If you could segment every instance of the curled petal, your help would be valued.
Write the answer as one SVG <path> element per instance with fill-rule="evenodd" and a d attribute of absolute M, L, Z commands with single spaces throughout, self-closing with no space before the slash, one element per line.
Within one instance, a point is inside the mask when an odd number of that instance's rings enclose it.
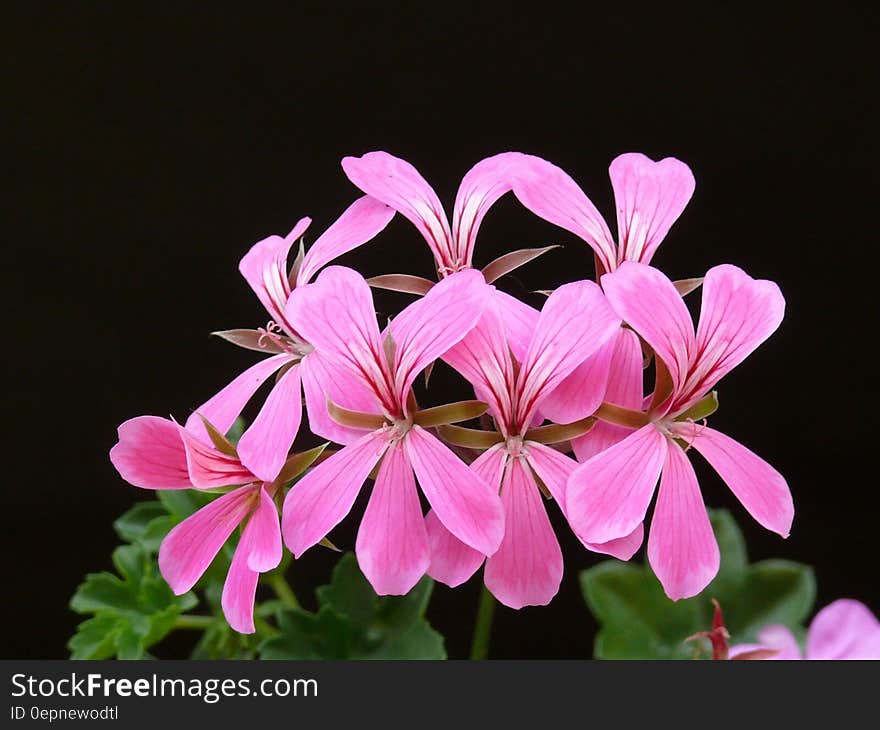
<path fill-rule="evenodd" d="M 198 438 L 182 427 L 177 427 L 184 444 L 189 474 L 193 486 L 200 489 L 213 489 L 227 486 L 245 484 L 257 480 L 250 470 L 243 466 L 237 456 L 227 454 L 222 452 Z"/>
<path fill-rule="evenodd" d="M 140 416 L 124 422 L 118 428 L 118 441 L 110 451 L 110 460 L 121 476 L 133 486 L 151 489 L 186 489 L 192 487 L 187 466 L 186 455 L 177 424 L 167 419 L 153 416 Z"/>
<path fill-rule="evenodd" d="M 825 607 L 817 614 L 810 625 L 807 637 L 807 658 L 811 660 L 822 659 L 880 659 L 880 622 L 864 604 L 850 599 L 839 599 Z"/>

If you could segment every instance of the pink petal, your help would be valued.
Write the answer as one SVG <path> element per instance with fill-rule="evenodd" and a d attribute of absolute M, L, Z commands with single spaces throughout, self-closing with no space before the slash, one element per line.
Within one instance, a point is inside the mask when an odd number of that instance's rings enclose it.
<path fill-rule="evenodd" d="M 218 498 L 193 514 L 172 529 L 163 540 L 159 550 L 158 561 L 161 574 L 177 596 L 185 593 L 192 588 L 207 568 L 233 531 L 247 514 L 253 504 L 256 488 L 247 486 L 235 490 Z"/>
<path fill-rule="evenodd" d="M 522 164 L 518 165 L 512 181 L 513 192 L 524 206 L 538 216 L 573 233 L 591 246 L 607 272 L 614 270 L 617 260 L 616 248 L 605 220 L 573 179 L 561 169 L 547 161 L 533 156 L 523 156 Z"/>
<path fill-rule="evenodd" d="M 777 285 L 770 281 L 753 279 L 740 269 L 729 264 L 713 267 L 706 275 L 703 282 L 701 314 L 696 337 L 696 355 L 685 389 L 688 398 L 675 407 L 682 411 L 704 395 L 726 374 L 739 364 L 777 329 L 784 317 L 785 301 Z"/>
<path fill-rule="evenodd" d="M 288 302 L 287 317 L 306 340 L 328 360 L 344 368 L 366 388 L 372 390 L 386 407 L 393 408 L 394 396 L 388 385 L 388 375 L 369 284 L 355 271 L 346 267 L 330 266 L 322 271 L 315 283 L 295 289 Z"/>
<path fill-rule="evenodd" d="M 273 235 L 255 244 L 241 260 L 239 270 L 258 297 L 274 321 L 285 328 L 289 334 L 293 334 L 285 318 L 285 306 L 291 290 L 288 275 L 287 259 L 290 248 L 305 232 L 312 221 L 308 218 L 302 218 L 285 238 Z"/>
<path fill-rule="evenodd" d="M 674 158 L 666 158 L 657 162 L 640 153 L 625 153 L 612 160 L 609 170 L 616 201 L 619 243 L 621 260 L 639 261 L 645 264 L 649 263 L 657 248 L 686 206 L 692 195 L 695 187 L 694 177 L 688 166 Z"/>
<path fill-rule="evenodd" d="M 283 551 L 278 511 L 274 501 L 263 485 L 260 491 L 260 498 L 257 506 L 249 518 L 243 534 L 240 544 L 244 543 L 247 548 L 247 564 L 250 569 L 259 572 L 266 572 L 278 566 L 282 558 Z"/>
<path fill-rule="evenodd" d="M 519 423 L 527 423 L 545 396 L 551 392 L 579 365 L 602 346 L 619 328 L 620 320 L 614 313 L 597 285 L 586 280 L 560 286 L 545 302 L 533 337 L 518 376 L 517 385 L 520 395 L 517 417 Z"/>
<path fill-rule="evenodd" d="M 242 634 L 250 634 L 255 632 L 253 614 L 256 592 L 260 574 L 247 566 L 246 547 L 240 542 L 235 551 L 223 588 L 221 598 L 221 606 L 226 620 L 232 629 Z"/>
<path fill-rule="evenodd" d="M 406 307 L 389 325 L 396 346 L 394 359 L 395 367 L 395 383 L 398 393 L 403 401 L 416 376 L 430 363 L 445 353 L 464 338 L 480 319 L 490 300 L 492 288 L 486 285 L 481 273 L 475 270 L 463 270 L 444 278 L 423 297 Z"/>
<path fill-rule="evenodd" d="M 407 434 L 404 440 L 407 455 L 414 469 L 421 487 L 438 518 L 451 533 L 471 547 L 489 556 L 497 550 L 504 533 L 504 516 L 500 500 L 496 491 L 467 466 L 434 436 L 418 426 L 414 426 Z"/>
<path fill-rule="evenodd" d="M 510 169 L 526 156 L 508 151 L 482 160 L 472 167 L 464 177 L 457 193 L 453 212 L 452 235 L 459 264 L 471 266 L 475 239 L 482 220 L 489 208 L 502 196 L 510 191 Z"/>
<path fill-rule="evenodd" d="M 431 577 L 451 587 L 456 587 L 470 578 L 483 563 L 486 556 L 465 544 L 445 528 L 433 511 L 429 511 L 425 521 L 431 553 L 431 561 L 427 572 Z M 508 453 L 503 445 L 495 445 L 482 454 L 469 466 L 475 473 L 496 491 L 500 490 L 500 485 Z"/>
<path fill-rule="evenodd" d="M 545 510 L 540 492 L 531 474 L 521 459 L 510 459 L 501 492 L 505 515 L 505 534 L 498 551 L 487 559 L 484 575 L 487 589 L 503 604 L 515 609 L 528 605 L 547 605 L 558 592 L 563 572 L 563 561 L 560 548 Z"/>
<path fill-rule="evenodd" d="M 807 637 L 807 658 L 811 660 L 826 659 L 880 659 L 880 622 L 864 604 L 850 599 L 839 599 L 825 607 L 817 614 L 810 625 Z"/>
<path fill-rule="evenodd" d="M 784 477 L 766 462 L 741 444 L 727 436 L 708 427 L 690 423 L 676 424 L 675 433 L 693 446 L 713 467 L 747 510 L 758 523 L 784 537 L 789 535 L 794 514 L 792 496 Z"/>
<path fill-rule="evenodd" d="M 313 351 L 303 358 L 300 368 L 310 431 L 319 437 L 341 444 L 350 444 L 365 435 L 363 430 L 348 427 L 338 424 L 330 417 L 327 406 L 328 399 L 337 405 L 350 410 L 380 414 L 382 410 L 373 391 L 364 386 L 362 380 L 352 378 L 346 368 L 334 364 L 318 351 Z"/>
<path fill-rule="evenodd" d="M 337 452 L 311 470 L 291 488 L 285 499 L 283 510 L 282 529 L 285 542 L 297 558 L 327 535 L 349 512 L 364 482 L 385 451 L 388 444 L 388 437 L 383 431 L 365 434 L 361 439 Z"/>
<path fill-rule="evenodd" d="M 152 489 L 186 489 L 192 487 L 188 473 L 185 450 L 176 424 L 168 419 L 152 416 L 140 416 L 126 421 L 118 427 L 118 441 L 109 452 L 110 460 L 124 480 L 137 487 Z"/>
<path fill-rule="evenodd" d="M 798 660 L 803 659 L 802 651 L 795 637 L 790 629 L 783 625 L 771 625 L 760 630 L 757 635 L 760 648 L 775 649 L 778 653 L 768 658 L 775 660 Z M 733 656 L 734 646 L 731 650 L 731 656 Z"/>
<path fill-rule="evenodd" d="M 478 398 L 488 403 L 493 416 L 503 424 L 509 424 L 512 417 L 511 391 L 514 379 L 514 370 L 497 302 L 492 298 L 477 325 L 459 342 L 442 356 L 445 361 L 471 383 Z"/>
<path fill-rule="evenodd" d="M 517 361 L 522 362 L 534 334 L 540 314 L 538 310 L 502 291 L 497 289 L 493 293 L 493 300 L 498 309 L 504 326 L 508 344 L 513 355 Z"/>
<path fill-rule="evenodd" d="M 217 430 L 224 434 L 228 433 L 236 419 L 254 394 L 266 379 L 273 375 L 280 367 L 292 359 L 287 353 L 272 356 L 257 363 L 246 370 L 215 395 L 195 410 L 186 421 L 186 427 L 188 431 L 206 439 L 208 435 L 202 421 L 202 417 L 209 421 Z"/>
<path fill-rule="evenodd" d="M 277 477 L 286 460 L 301 423 L 302 410 L 301 399 L 301 376 L 299 367 L 295 364 L 280 378 L 271 391 L 257 417 L 244 433 L 238 443 L 237 450 L 242 464 L 263 481 L 270 482 Z"/>
<path fill-rule="evenodd" d="M 352 203 L 332 225 L 314 242 L 305 255 L 297 274 L 297 286 L 304 286 L 324 266 L 340 256 L 368 242 L 384 229 L 393 217 L 395 211 L 383 203 L 368 196 L 363 196 Z"/>
<path fill-rule="evenodd" d="M 576 461 L 554 449 L 536 442 L 526 441 L 524 447 L 527 461 L 536 474 L 544 484 L 564 514 L 566 509 L 565 502 L 566 485 L 571 475 L 578 466 Z"/>
<path fill-rule="evenodd" d="M 450 266 L 455 262 L 451 233 L 446 215 L 435 192 L 415 168 L 410 163 L 382 151 L 368 153 L 359 158 L 347 157 L 342 160 L 342 167 L 351 182 L 367 194 L 388 205 L 400 213 L 416 226 L 427 242 L 439 266 Z"/>
<path fill-rule="evenodd" d="M 609 370 L 609 375 L 604 396 L 604 401 L 634 410 L 642 410 L 643 384 L 642 350 L 637 336 L 631 329 L 621 328 L 615 338 L 615 347 Z M 573 450 L 579 461 L 584 461 L 624 439 L 634 431 L 630 429 L 600 421 L 587 434 L 572 441 Z"/>
<path fill-rule="evenodd" d="M 641 522 L 629 535 L 602 543 L 595 543 L 581 542 L 591 551 L 610 555 L 620 560 L 626 561 L 632 558 L 641 546 L 644 538 L 644 526 Z"/>
<path fill-rule="evenodd" d="M 412 469 L 405 456 L 402 444 L 398 441 L 389 447 L 381 463 L 369 502 L 357 533 L 356 552 L 358 563 L 364 575 L 379 595 L 403 595 L 409 592 L 426 572 L 430 561 L 428 542 L 424 519 Z"/>
<path fill-rule="evenodd" d="M 658 270 L 643 264 L 624 261 L 617 271 L 602 277 L 602 286 L 612 307 L 636 332 L 644 338 L 668 368 L 676 393 L 681 386 L 688 372 L 690 357 L 695 349 L 695 338 L 691 317 L 681 297 L 670 280 Z"/>
<path fill-rule="evenodd" d="M 617 337 L 612 336 L 594 353 L 578 366 L 552 391 L 545 396 L 540 405 L 541 412 L 550 421 L 562 424 L 574 422 L 593 414 L 602 402 L 607 386 L 613 354 L 615 350 Z"/>
<path fill-rule="evenodd" d="M 574 471 L 567 485 L 566 496 L 567 517 L 574 531 L 583 542 L 603 543 L 630 535 L 643 520 L 650 502 L 666 455 L 667 440 L 654 425 L 649 424 L 630 434 L 627 438 L 583 463 Z"/>
<path fill-rule="evenodd" d="M 178 431 L 184 443 L 190 479 L 194 487 L 201 489 L 213 489 L 226 486 L 245 484 L 258 480 L 246 467 L 245 468 L 237 457 L 224 454 L 209 444 L 204 442 L 182 427 L 178 427 Z"/>
<path fill-rule="evenodd" d="M 667 449 L 648 542 L 648 559 L 666 594 L 672 600 L 691 597 L 701 592 L 717 574 L 720 563 L 720 553 L 693 468 L 683 450 L 673 442 Z"/>

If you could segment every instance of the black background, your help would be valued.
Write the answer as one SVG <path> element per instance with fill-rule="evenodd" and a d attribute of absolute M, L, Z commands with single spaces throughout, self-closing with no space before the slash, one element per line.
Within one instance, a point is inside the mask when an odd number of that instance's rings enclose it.
<path fill-rule="evenodd" d="M 613 222 L 607 164 L 624 150 L 681 158 L 695 170 L 697 193 L 654 259 L 672 278 L 700 275 L 711 265 L 728 261 L 780 284 L 789 305 L 781 330 L 720 385 L 722 407 L 712 423 L 762 454 L 786 475 L 794 494 L 797 517 L 787 542 L 753 524 L 713 473 L 697 465 L 708 504 L 730 506 L 746 533 L 752 558 L 785 557 L 816 565 L 820 605 L 846 595 L 880 608 L 875 535 L 880 502 L 875 473 L 877 166 L 875 15 L 837 2 L 833 15 L 737 8 L 646 14 L 635 5 L 570 17 L 546 3 L 537 17 L 518 17 L 510 6 L 430 4 L 418 9 L 317 4 L 260 14 L 209 4 L 29 3 L 4 13 L 5 269 L 5 452 L 3 546 L 5 657 L 62 657 L 77 620 L 66 603 L 84 573 L 110 567 L 114 518 L 145 493 L 123 483 L 106 458 L 118 423 L 139 413 L 184 416 L 253 360 L 248 354 L 206 336 L 213 329 L 262 325 L 267 317 L 236 270 L 249 245 L 271 233 L 285 234 L 302 214 L 313 216 L 312 241 L 357 194 L 337 165 L 343 156 L 382 148 L 413 162 L 450 206 L 460 177 L 481 157 L 511 148 L 544 156 L 569 170 Z M 595 626 L 580 597 L 575 574 L 595 561 L 555 518 L 567 560 L 561 592 L 549 607 L 498 611 L 492 645 L 494 657 L 588 657 Z M 592 274 L 592 255 L 575 237 L 530 216 L 508 195 L 488 214 L 475 249 L 478 266 L 513 248 L 557 242 L 566 246 L 499 284 L 536 304 L 528 292 Z M 431 257 L 416 231 L 399 216 L 379 239 L 342 260 L 370 275 L 400 271 L 432 275 Z M 455 658 L 467 652 L 478 586 L 476 578 L 455 592 L 438 585 L 429 615 Z M 315 549 L 293 567 L 292 583 L 308 605 L 312 587 L 325 580 L 335 558 Z M 431 398 L 464 397 L 462 382 L 443 374 Z M 333 533 L 337 544 L 352 546 L 356 517 Z M 406 298 L 378 297 L 379 312 L 395 313 Z"/>

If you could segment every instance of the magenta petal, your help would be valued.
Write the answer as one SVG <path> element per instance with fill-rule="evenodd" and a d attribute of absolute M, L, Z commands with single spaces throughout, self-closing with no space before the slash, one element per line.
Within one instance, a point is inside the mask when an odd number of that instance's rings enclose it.
<path fill-rule="evenodd" d="M 345 447 L 311 470 L 291 488 L 285 499 L 283 510 L 282 529 L 285 542 L 297 558 L 327 535 L 348 513 L 366 479 L 385 451 L 388 444 L 388 437 L 384 432 L 378 431 L 367 434 L 351 445 Z"/>
<path fill-rule="evenodd" d="M 286 460 L 301 423 L 302 408 L 301 401 L 301 376 L 299 367 L 295 364 L 280 378 L 271 391 L 257 417 L 244 433 L 236 446 L 242 464 L 263 481 L 270 482 L 277 477 Z"/>
<path fill-rule="evenodd" d="M 584 542 L 585 547 L 594 552 L 610 555 L 620 560 L 626 561 L 632 558 L 641 546 L 644 538 L 644 526 L 641 522 L 629 535 L 602 543 L 590 543 Z"/>
<path fill-rule="evenodd" d="M 515 609 L 530 605 L 547 605 L 558 592 L 563 572 L 563 561 L 561 551 L 546 512 L 540 492 L 531 473 L 521 459 L 511 459 L 508 464 L 501 492 L 501 497 L 505 513 L 505 529 L 504 538 L 496 553 L 487 559 L 484 575 L 487 589 L 503 604 Z"/>
<path fill-rule="evenodd" d="M 693 468 L 682 449 L 673 442 L 667 449 L 648 542 L 648 559 L 666 594 L 672 600 L 691 597 L 702 591 L 717 574 L 720 563 L 720 553 Z"/>
<path fill-rule="evenodd" d="M 110 460 L 124 480 L 137 487 L 152 489 L 186 489 L 192 487 L 187 466 L 185 449 L 177 425 L 168 419 L 152 416 L 141 416 L 126 421 L 118 427 L 118 441 L 110 451 Z"/>
<path fill-rule="evenodd" d="M 810 625 L 807 637 L 807 658 L 811 660 L 826 659 L 880 659 L 880 622 L 864 604 L 850 599 L 839 599 L 825 607 L 817 614 Z"/>
<path fill-rule="evenodd" d="M 240 542 L 247 546 L 247 564 L 250 569 L 260 572 L 265 572 L 273 569 L 278 566 L 282 558 L 283 552 L 278 511 L 273 499 L 269 495 L 264 484 L 260 491 L 260 498 L 257 506 L 249 518 Z"/>
<path fill-rule="evenodd" d="M 564 515 L 566 510 L 565 497 L 567 482 L 574 470 L 578 467 L 578 463 L 569 457 L 552 448 L 536 442 L 526 441 L 524 447 L 527 461 L 535 473 L 542 481 L 558 504 Z"/>
<path fill-rule="evenodd" d="M 593 414 L 602 402 L 606 391 L 613 353 L 616 347 L 616 337 L 611 337 L 599 349 L 578 366 L 552 391 L 548 393 L 541 402 L 540 409 L 543 415 L 550 421 L 562 424 L 571 423 Z"/>
<path fill-rule="evenodd" d="M 790 490 L 783 476 L 765 461 L 738 442 L 723 434 L 708 427 L 689 423 L 683 423 L 675 427 L 675 433 L 692 445 L 712 466 L 747 510 L 758 523 L 784 537 L 789 535 L 794 514 L 794 508 Z"/>
<path fill-rule="evenodd" d="M 525 207 L 538 216 L 571 232 L 589 244 L 599 258 L 606 272 L 613 270 L 617 260 L 616 248 L 605 220 L 573 179 L 564 171 L 546 160 L 532 156 L 524 156 L 522 164 L 517 166 L 513 181 L 513 192 Z"/>
<path fill-rule="evenodd" d="M 347 157 L 342 160 L 342 167 L 350 181 L 368 195 L 392 207 L 413 223 L 426 240 L 438 264 L 445 265 L 453 263 L 454 257 L 451 232 L 445 212 L 435 192 L 416 169 L 410 163 L 382 151 L 374 151 L 359 157 Z"/>
<path fill-rule="evenodd" d="M 414 426 L 407 434 L 404 440 L 406 452 L 418 478 L 419 484 L 438 518 L 449 531 L 472 548 L 489 556 L 497 550 L 504 533 L 504 516 L 500 500 L 496 492 L 479 475 L 469 468 L 451 451 L 434 436 L 418 426 Z"/>
<path fill-rule="evenodd" d="M 694 177 L 688 166 L 675 158 L 666 158 L 657 162 L 640 153 L 625 153 L 612 160 L 609 170 L 616 201 L 620 259 L 649 263 L 655 251 L 690 200 L 695 187 Z"/>
<path fill-rule="evenodd" d="M 158 561 L 161 574 L 177 595 L 181 595 L 192 588 L 207 568 L 237 526 L 247 514 L 253 503 L 254 487 L 246 486 L 235 490 L 218 498 L 193 514 L 172 529 L 163 540 L 159 550 Z"/>
<path fill-rule="evenodd" d="M 625 439 L 580 465 L 572 474 L 567 485 L 566 496 L 567 517 L 576 535 L 585 543 L 603 543 L 630 535 L 643 520 L 651 500 L 666 455 L 667 439 L 654 425 L 649 424 L 634 432 Z"/>
<path fill-rule="evenodd" d="M 403 401 L 416 376 L 429 364 L 441 356 L 465 337 L 481 318 L 489 302 L 493 290 L 485 282 L 481 273 L 470 269 L 457 272 L 441 280 L 425 296 L 406 307 L 389 325 L 396 346 L 394 359 L 395 367 L 395 386 Z"/>
<path fill-rule="evenodd" d="M 402 444 L 398 442 L 389 447 L 381 463 L 369 502 L 357 532 L 356 553 L 358 563 L 364 575 L 378 595 L 404 595 L 412 589 L 425 573 L 430 561 L 428 542 L 424 519 L 412 469 L 405 456 Z"/>
<path fill-rule="evenodd" d="M 430 552 L 430 562 L 427 572 L 433 579 L 451 587 L 456 587 L 469 579 L 479 568 L 485 559 L 483 554 L 466 545 L 446 529 L 433 512 L 429 511 L 425 518 L 425 524 Z"/>
<path fill-rule="evenodd" d="M 201 418 L 210 422 L 219 432 L 226 434 L 253 395 L 266 379 L 270 377 L 283 365 L 291 359 L 288 354 L 279 354 L 265 359 L 252 366 L 239 375 L 224 388 L 194 411 L 186 421 L 187 430 L 207 440 L 208 435 Z"/>
<path fill-rule="evenodd" d="M 240 633 L 249 634 L 255 632 L 253 613 L 256 591 L 259 579 L 259 572 L 252 570 L 247 564 L 247 547 L 242 540 L 236 548 L 223 588 L 221 598 L 221 605 L 225 618 L 232 629 Z"/>
<path fill-rule="evenodd" d="M 309 282 L 320 268 L 342 255 L 369 241 L 385 228 L 394 215 L 395 211 L 380 201 L 368 196 L 363 196 L 352 203 L 328 229 L 314 242 L 305 255 L 297 274 L 297 286 L 302 286 Z"/>
<path fill-rule="evenodd" d="M 201 489 L 213 489 L 221 487 L 244 484 L 258 480 L 248 469 L 243 466 L 238 458 L 221 452 L 212 446 L 204 442 L 182 427 L 178 427 L 178 431 L 184 443 L 190 479 L 194 487 Z"/>
<path fill-rule="evenodd" d="M 623 262 L 616 272 L 602 276 L 602 286 L 612 307 L 636 332 L 644 338 L 668 368 L 676 392 L 681 387 L 688 372 L 691 357 L 695 350 L 695 336 L 691 317 L 680 295 L 670 280 L 658 270 L 640 263 Z"/>
<path fill-rule="evenodd" d="M 493 293 L 493 301 L 500 314 L 510 349 L 517 361 L 522 362 L 534 334 L 540 315 L 539 310 L 500 290 L 496 289 Z"/>
<path fill-rule="evenodd" d="M 522 364 L 517 383 L 520 394 L 520 403 L 517 415 L 520 423 L 528 423 L 544 397 L 555 389 L 572 371 L 600 348 L 619 328 L 620 320 L 608 304 L 600 288 L 592 282 L 580 281 L 561 286 L 545 301 L 534 335 Z"/>

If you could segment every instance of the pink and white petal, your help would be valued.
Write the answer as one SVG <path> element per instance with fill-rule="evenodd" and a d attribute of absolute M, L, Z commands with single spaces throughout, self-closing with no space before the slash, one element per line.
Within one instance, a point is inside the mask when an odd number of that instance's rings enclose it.
<path fill-rule="evenodd" d="M 649 424 L 631 433 L 628 437 L 580 465 L 572 474 L 566 488 L 566 510 L 569 523 L 582 542 L 603 543 L 630 535 L 644 519 L 666 456 L 668 439 L 653 425 Z"/>
<path fill-rule="evenodd" d="M 416 376 L 430 363 L 443 355 L 466 336 L 481 318 L 490 300 L 492 288 L 486 284 L 480 272 L 470 269 L 457 272 L 443 279 L 424 296 L 406 307 L 389 325 L 396 346 L 394 355 L 395 385 L 399 396 L 403 401 Z"/>
<path fill-rule="evenodd" d="M 337 405 L 350 410 L 380 414 L 381 407 L 373 391 L 365 386 L 362 380 L 353 378 L 347 368 L 337 365 L 330 361 L 318 351 L 313 351 L 303 358 L 300 364 L 300 369 L 310 431 L 319 437 L 344 445 L 353 443 L 364 435 L 364 431 L 339 424 L 331 418 L 327 405 L 328 399 Z"/>
<path fill-rule="evenodd" d="M 302 393 L 300 368 L 294 364 L 275 384 L 258 415 L 241 437 L 237 445 L 237 451 L 242 464 L 262 481 L 271 482 L 277 477 L 287 458 L 300 426 L 302 414 Z"/>
<path fill-rule="evenodd" d="M 226 434 L 249 401 L 263 383 L 285 364 L 291 361 L 291 356 L 285 353 L 272 356 L 260 361 L 240 374 L 226 386 L 192 413 L 186 421 L 187 431 L 207 440 L 208 436 L 202 420 L 203 417 L 220 432 Z"/>
<path fill-rule="evenodd" d="M 425 524 L 430 552 L 430 562 L 427 572 L 430 577 L 450 587 L 456 587 L 469 579 L 485 561 L 485 555 L 463 543 L 444 527 L 433 511 L 429 511 L 425 518 Z"/>
<path fill-rule="evenodd" d="M 414 426 L 407 434 L 404 440 L 406 452 L 415 472 L 422 490 L 438 518 L 451 533 L 471 547 L 488 556 L 497 550 L 504 533 L 504 514 L 497 492 L 434 436 L 418 426 Z"/>
<path fill-rule="evenodd" d="M 426 240 L 439 266 L 447 266 L 453 264 L 452 236 L 446 215 L 436 193 L 411 163 L 381 151 L 374 151 L 359 157 L 345 157 L 342 161 L 342 167 L 350 181 L 368 195 L 390 206 L 413 223 Z"/>
<path fill-rule="evenodd" d="M 563 572 L 563 560 L 559 545 L 547 515 L 540 492 L 530 471 L 521 459 L 510 459 L 500 492 L 505 514 L 505 534 L 498 551 L 487 559 L 484 575 L 486 588 L 504 605 L 516 609 L 529 605 L 547 605 L 558 592 Z"/>
<path fill-rule="evenodd" d="M 616 337 L 609 337 L 603 345 L 562 380 L 558 386 L 544 397 L 540 404 L 541 413 L 550 421 L 562 424 L 571 423 L 591 415 L 601 404 L 607 388 L 612 358 L 616 345 Z"/>
<path fill-rule="evenodd" d="M 363 386 L 376 392 L 378 398 L 389 400 L 393 397 L 387 386 L 386 366 L 370 288 L 361 275 L 348 267 L 330 266 L 323 270 L 314 283 L 294 290 L 287 304 L 288 319 L 301 335 L 328 360 L 348 369 L 351 377 L 360 380 Z"/>
<path fill-rule="evenodd" d="M 785 301 L 777 285 L 770 281 L 753 279 L 736 266 L 722 265 L 711 268 L 703 280 L 701 313 L 696 335 L 696 354 L 685 389 L 689 398 L 678 407 L 684 409 L 704 395 L 725 375 L 740 363 L 776 330 L 784 317 Z"/>
<path fill-rule="evenodd" d="M 772 625 L 761 629 L 757 635 L 760 648 L 772 649 L 778 652 L 774 655 L 767 658 L 775 660 L 798 660 L 803 659 L 802 652 L 797 640 L 791 630 L 783 625 Z"/>
<path fill-rule="evenodd" d="M 278 566 L 282 558 L 283 551 L 278 511 L 274 501 L 263 485 L 260 489 L 260 496 L 257 505 L 249 518 L 240 542 L 239 549 L 244 544 L 247 557 L 247 564 L 250 569 L 259 572 L 266 572 Z"/>
<path fill-rule="evenodd" d="M 539 310 L 496 288 L 493 293 L 493 301 L 498 308 L 505 330 L 507 341 L 514 358 L 519 362 L 523 362 L 527 350 L 535 332 L 540 314 Z"/>
<path fill-rule="evenodd" d="M 880 622 L 866 606 L 860 602 L 850 599 L 839 599 L 825 607 L 815 616 L 808 630 L 806 650 L 807 659 L 814 660 L 837 659 L 880 659 Z"/>
<path fill-rule="evenodd" d="M 616 202 L 620 259 L 624 260 L 637 261 L 648 264 L 671 227 L 681 214 L 692 196 L 695 186 L 694 176 L 689 167 L 675 158 L 666 158 L 656 162 L 640 153 L 625 153 L 613 159 L 609 171 Z"/>
<path fill-rule="evenodd" d="M 178 426 L 178 431 L 184 444 L 189 475 L 192 486 L 198 489 L 213 489 L 228 486 L 246 484 L 257 480 L 250 470 L 243 466 L 237 456 L 231 456 L 220 451 L 183 428 Z"/>
<path fill-rule="evenodd" d="M 246 546 L 240 542 L 235 551 L 223 588 L 221 598 L 221 606 L 225 617 L 231 628 L 239 633 L 250 634 L 255 632 L 253 615 L 256 591 L 260 573 L 251 569 L 248 565 Z"/>
<path fill-rule="evenodd" d="M 126 421 L 118 427 L 118 441 L 112 448 L 109 455 L 111 462 L 123 479 L 135 486 L 150 489 L 187 489 L 192 487 L 187 466 L 186 455 L 177 424 L 168 419 L 152 416 L 139 416 Z"/>
<path fill-rule="evenodd" d="M 591 246 L 606 271 L 613 271 L 617 262 L 617 251 L 605 220 L 573 179 L 560 168 L 536 156 L 524 155 L 513 176 L 512 183 L 513 192 L 522 204 L 534 214 L 574 234 Z"/>
<path fill-rule="evenodd" d="M 356 556 L 361 570 L 378 595 L 403 595 L 409 592 L 424 575 L 430 562 L 429 546 L 425 523 L 412 469 L 406 457 L 401 442 L 389 446 L 381 463 L 369 502 L 359 527 L 356 542 Z"/>
<path fill-rule="evenodd" d="M 348 513 L 366 479 L 387 448 L 388 438 L 384 432 L 377 431 L 364 435 L 361 439 L 337 452 L 311 470 L 292 487 L 285 498 L 282 517 L 282 531 L 285 543 L 298 559 L 309 548 L 321 541 Z"/>
<path fill-rule="evenodd" d="M 610 555 L 620 560 L 626 561 L 632 558 L 641 546 L 644 538 L 644 526 L 641 522 L 629 535 L 602 543 L 594 543 L 582 542 L 588 549 L 594 552 Z"/>
<path fill-rule="evenodd" d="M 517 417 L 520 423 L 527 423 L 546 395 L 553 391 L 574 369 L 594 353 L 615 334 L 620 325 L 620 319 L 610 307 L 598 285 L 587 280 L 564 285 L 555 290 L 545 303 L 534 334 L 517 379 L 517 385 L 520 395 Z"/>
<path fill-rule="evenodd" d="M 240 272 L 254 291 L 272 318 L 290 332 L 284 314 L 285 306 L 291 290 L 288 275 L 287 259 L 290 248 L 305 232 L 312 221 L 308 218 L 302 218 L 285 238 L 276 235 L 270 236 L 255 244 L 242 259 L 239 266 Z"/>
<path fill-rule="evenodd" d="M 669 370 L 675 392 L 679 391 L 687 375 L 691 356 L 695 351 L 695 336 L 691 317 L 681 297 L 670 280 L 660 271 L 648 265 L 626 261 L 614 273 L 603 275 L 601 282 L 607 298 L 618 315 L 647 341 Z"/>
<path fill-rule="evenodd" d="M 443 355 L 443 360 L 460 373 L 474 387 L 477 397 L 489 404 L 491 414 L 502 423 L 509 424 L 512 417 L 511 391 L 514 378 L 514 370 L 502 320 L 494 298 L 488 305 L 477 325 L 459 342 Z"/>
<path fill-rule="evenodd" d="M 693 468 L 683 450 L 675 443 L 668 445 L 648 541 L 648 559 L 667 596 L 673 601 L 694 596 L 703 590 L 717 574 L 720 563 L 720 553 Z"/>
<path fill-rule="evenodd" d="M 255 488 L 248 486 L 235 490 L 216 499 L 190 516 L 171 530 L 162 541 L 157 562 L 161 573 L 176 595 L 182 595 L 193 587 L 238 525 L 245 517 L 253 505 Z"/>
<path fill-rule="evenodd" d="M 577 462 L 557 450 L 536 442 L 526 441 L 524 445 L 527 462 L 538 477 L 544 484 L 564 514 L 566 510 L 565 499 L 567 482 L 571 475 L 578 466 Z"/>
<path fill-rule="evenodd" d="M 693 446 L 711 465 L 755 520 L 764 527 L 784 537 L 789 535 L 794 514 L 794 509 L 791 492 L 783 476 L 765 461 L 737 441 L 711 428 L 691 423 L 676 424 L 675 433 Z"/>
<path fill-rule="evenodd" d="M 525 157 L 522 153 L 506 152 L 482 160 L 472 167 L 462 180 L 455 200 L 452 224 L 452 237 L 457 255 L 457 260 L 460 265 L 471 266 L 475 240 L 482 220 L 488 210 L 498 199 L 511 190 L 510 176 L 512 171 Z"/>
<path fill-rule="evenodd" d="M 297 274 L 297 286 L 302 286 L 308 283 L 322 267 L 344 254 L 371 240 L 386 227 L 395 214 L 395 210 L 382 202 L 368 196 L 363 196 L 352 203 L 340 216 L 313 244 L 306 253 Z"/>

